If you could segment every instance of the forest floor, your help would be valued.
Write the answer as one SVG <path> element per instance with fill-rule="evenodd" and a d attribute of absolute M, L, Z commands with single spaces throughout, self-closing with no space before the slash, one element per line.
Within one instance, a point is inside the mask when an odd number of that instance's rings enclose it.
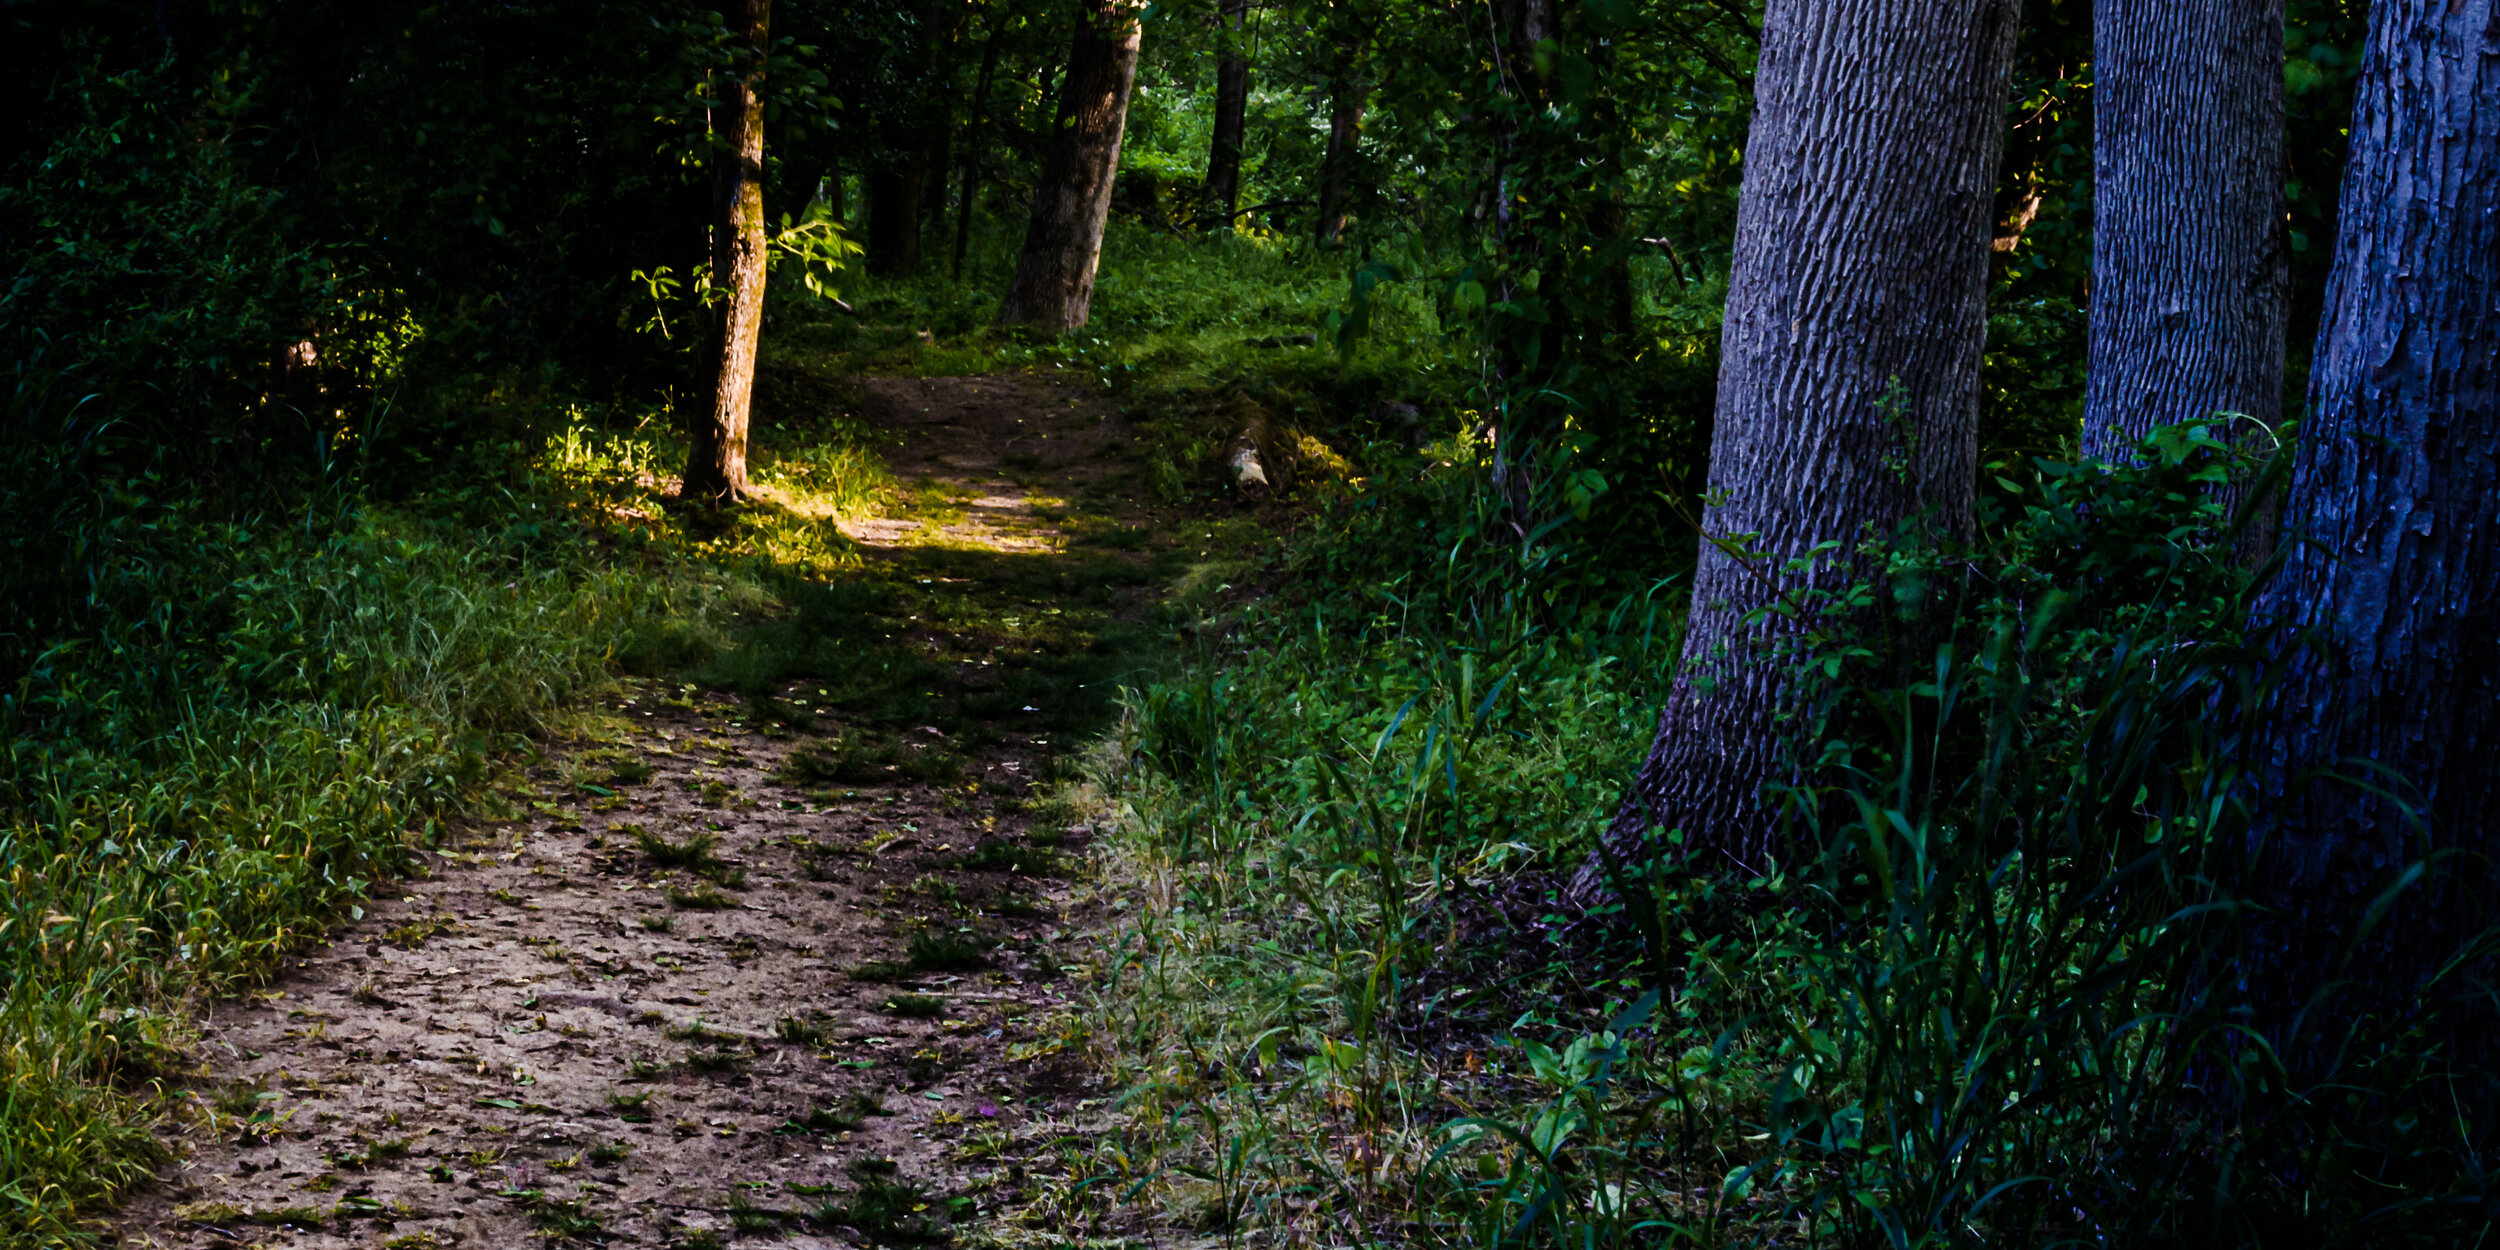
<path fill-rule="evenodd" d="M 171 1129 L 175 1161 L 122 1215 L 121 1242 L 172 1246 L 510 1246 L 525 1238 L 709 1247 L 746 1236 L 807 1244 L 924 1244 L 983 1229 L 1007 1238 L 1070 1235 L 1053 1211 L 1083 1205 L 1046 1157 L 1109 1126 L 1077 1044 L 1086 970 L 1067 966 L 1092 908 L 1072 868 L 1092 831 L 1083 804 L 1053 797 L 1064 760 L 1110 715 L 1112 682 L 1142 664 L 1167 587 L 1192 569 L 1182 518 L 1137 504 L 1124 419 L 1100 401 L 1034 376 L 867 380 L 852 397 L 901 486 L 884 516 L 834 521 L 864 559 L 769 645 L 818 657 L 744 697 L 672 682 L 632 681 L 497 784 L 498 810 L 447 833 L 352 923 L 299 950 L 257 991 L 201 1008 L 198 1076 Z"/>

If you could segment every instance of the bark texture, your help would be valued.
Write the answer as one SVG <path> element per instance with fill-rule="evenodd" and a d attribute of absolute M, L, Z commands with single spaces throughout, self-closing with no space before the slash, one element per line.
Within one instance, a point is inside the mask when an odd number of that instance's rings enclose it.
<path fill-rule="evenodd" d="M 2335 960 L 2377 890 L 2427 849 L 2466 851 L 2437 864 L 2429 881 L 2360 944 L 2344 1006 L 2361 1009 L 2395 1002 L 2500 913 L 2488 856 L 2500 849 L 2500 378 L 2495 378 L 2495 310 L 2500 290 L 2500 5 L 2493 0 L 2381 0 L 2373 8 L 2341 201 L 2337 248 L 2311 381 L 2310 408 L 2287 499 L 2288 561 L 2261 601 L 2259 616 L 2318 631 L 2323 645 L 2288 659 L 2276 739 L 2265 757 L 2268 897 L 2283 919 L 2260 925 L 2252 977 L 2260 1008 L 2288 1009 L 2340 973 Z M 2428 841 L 2397 806 L 2344 783 L 2300 788 L 2301 773 L 2361 761 L 2393 771 L 2425 815 Z M 2456 1038 L 2462 1062 L 2493 1060 L 2494 1029 Z"/>
<path fill-rule="evenodd" d="M 767 246 L 763 192 L 764 119 L 759 94 L 769 31 L 770 0 L 738 0 L 731 14 L 745 46 L 745 73 L 724 88 L 719 130 L 728 143 L 714 159 L 719 208 L 714 231 L 714 285 L 724 293 L 712 342 L 716 352 L 709 410 L 694 429 L 681 494 L 685 498 L 729 503 L 749 492 L 746 465 L 747 434 L 767 272 Z"/>
<path fill-rule="evenodd" d="M 2094 15 L 2094 260 L 2084 452 L 2110 461 L 2126 461 L 2156 426 L 2228 412 L 2248 415 L 2272 430 L 2281 421 L 2289 274 L 2283 242 L 2284 0 L 2096 0 Z"/>
<path fill-rule="evenodd" d="M 1141 41 L 1139 8 L 1129 0 L 1086 0 L 1063 81 L 1056 128 L 1034 195 L 1026 238 L 1001 311 L 1000 320 L 1059 334 L 1086 324 Z"/>
<path fill-rule="evenodd" d="M 1776 654 L 1786 618 L 1743 619 L 1783 595 L 1847 584 L 1861 572 L 1843 553 L 1800 575 L 1782 568 L 1826 540 L 1850 547 L 1927 509 L 1945 531 L 1966 532 L 1971 523 L 1992 213 L 2018 8 L 2014 0 L 1772 0 L 1766 14 L 1724 327 L 1705 531 L 1724 540 L 1750 535 L 1758 561 L 1703 543 L 1681 660 L 1649 755 L 1604 838 L 1611 855 L 1644 860 L 1650 829 L 1680 830 L 1705 861 L 1759 868 L 1786 851 L 1762 790 L 1781 776 L 1788 662 Z M 1582 900 L 1603 896 L 1605 881 L 1593 863 L 1573 888 Z"/>
<path fill-rule="evenodd" d="M 1224 0 L 1220 10 L 1219 48 L 1212 138 L 1204 190 L 1206 209 L 1216 225 L 1229 227 L 1238 208 L 1241 163 L 1246 135 L 1246 111 L 1249 92 L 1249 65 L 1242 45 L 1248 0 Z"/>

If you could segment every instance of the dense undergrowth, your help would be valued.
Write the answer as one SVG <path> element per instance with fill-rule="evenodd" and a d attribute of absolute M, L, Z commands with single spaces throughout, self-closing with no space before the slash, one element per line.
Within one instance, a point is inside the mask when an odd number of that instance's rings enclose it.
<path fill-rule="evenodd" d="M 1274 597 L 1248 605 L 1182 678 L 1140 690 L 1092 781 L 1123 816 L 1106 877 L 1124 903 L 1098 1041 L 1130 1093 L 1131 1131 L 1105 1165 L 1196 1228 L 1315 1245 L 1377 1238 L 1468 1245 L 2448 1244 L 2489 1225 L 2473 1115 L 2488 1077 L 2451 1069 L 2418 1030 L 2474 992 L 2466 977 L 2401 1020 L 2321 1018 L 2271 1052 L 2243 1033 L 2234 971 L 2246 953 L 2261 856 L 2241 771 L 2261 741 L 2276 648 L 2248 635 L 2249 571 L 2204 486 L 2232 469 L 2201 431 L 2173 430 L 2142 468 L 2039 467 L 2039 486 L 1992 510 L 1978 547 L 1951 551 L 1906 533 L 1865 548 L 1882 581 L 1800 610 L 1823 618 L 1802 651 L 1764 658 L 1828 675 L 1791 726 L 1800 764 L 1794 859 L 1766 876 L 1688 860 L 1665 829 L 1653 863 L 1609 866 L 1615 903 L 1587 916 L 1560 899 L 1639 759 L 1672 644 L 1673 590 L 1590 577 L 1603 555 L 1567 529 L 1523 548 L 1487 502 L 1480 462 L 1455 445 L 1333 509 L 1289 550 Z"/>

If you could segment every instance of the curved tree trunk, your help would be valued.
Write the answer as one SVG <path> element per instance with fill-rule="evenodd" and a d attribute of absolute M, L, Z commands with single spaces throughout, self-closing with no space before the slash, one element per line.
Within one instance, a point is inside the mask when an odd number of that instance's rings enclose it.
<path fill-rule="evenodd" d="M 2156 426 L 2228 412 L 2253 417 L 2270 430 L 2280 423 L 2290 269 L 2282 240 L 2284 0 L 2096 0 L 2093 102 L 2095 181 L 2090 359 L 2082 451 L 2108 461 L 2127 461 Z"/>
<path fill-rule="evenodd" d="M 2500 853 L 2500 373 L 2493 358 L 2500 297 L 2500 4 L 2492 0 L 2380 0 L 2373 8 L 2340 207 L 2337 249 L 2285 515 L 2299 541 L 2261 600 L 2258 616 L 2317 631 L 2322 645 L 2289 660 L 2265 782 L 2267 901 L 2282 918 L 2259 924 L 2251 981 L 2260 1011 L 2282 1016 L 2338 974 L 2338 956 L 2376 892 L 2427 848 L 2466 852 L 2437 863 L 2427 883 L 2362 941 L 2344 1003 L 2357 1009 L 2396 1003 L 2500 913 L 2490 864 L 2472 857 Z M 2406 791 L 2427 820 L 2427 841 L 2399 807 L 2346 783 L 2299 784 L 2304 771 L 2327 768 Z M 2462 1062 L 2493 1060 L 2494 1030 L 2457 1038 Z M 2394 771 L 2403 781 L 2365 774 L 2364 764 Z"/>
<path fill-rule="evenodd" d="M 1206 211 L 1216 226 L 1230 227 L 1238 207 L 1241 164 L 1246 133 L 1246 110 L 1249 91 L 1249 66 L 1241 45 L 1249 0 L 1223 0 L 1220 11 L 1219 50 L 1212 136 L 1204 191 Z"/>
<path fill-rule="evenodd" d="M 1749 624 L 1745 617 L 1801 590 L 1841 587 L 1862 573 L 1844 554 L 1823 559 L 1810 574 L 1784 571 L 1821 542 L 1854 543 L 1925 511 L 1949 533 L 1970 528 L 1993 193 L 2003 135 L 2018 4 L 2011 0 L 1772 0 L 1766 16 L 1727 304 L 1705 531 L 1723 541 L 1746 535 L 1760 559 L 1742 559 L 1707 541 L 1700 552 L 1681 663 L 1649 754 L 1603 843 L 1619 861 L 1647 860 L 1650 830 L 1680 830 L 1706 860 L 1760 869 L 1784 851 L 1780 822 L 1761 792 L 1782 775 L 1788 662 L 1775 651 L 1794 632 L 1780 614 Z M 1573 886 L 1583 901 L 1603 895 L 1606 883 L 1592 864 Z"/>
<path fill-rule="evenodd" d="M 738 0 L 732 16 L 742 37 L 746 73 L 724 89 L 721 129 L 727 147 L 715 156 L 720 215 L 715 225 L 714 284 L 724 294 L 712 343 L 717 351 L 709 412 L 695 427 L 680 496 L 727 503 L 747 494 L 746 451 L 749 415 L 767 272 L 765 217 L 762 194 L 764 135 L 759 91 L 768 38 L 770 0 Z"/>
<path fill-rule="evenodd" d="M 1000 320 L 1059 334 L 1086 324 L 1142 36 L 1138 7 L 1130 0 L 1086 0 L 1063 82 L 1057 127 L 1036 189 L 1023 248 L 1001 312 Z"/>

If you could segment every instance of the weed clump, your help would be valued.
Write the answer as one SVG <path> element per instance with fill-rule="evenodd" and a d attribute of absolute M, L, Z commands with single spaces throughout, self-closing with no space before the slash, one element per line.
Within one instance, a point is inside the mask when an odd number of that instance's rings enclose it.
<path fill-rule="evenodd" d="M 936 784 L 960 781 L 963 767 L 960 758 L 944 749 L 888 733 L 855 729 L 792 752 L 770 780 L 799 789 L 834 784 L 881 784 L 899 780 Z"/>
<path fill-rule="evenodd" d="M 939 1206 L 921 1185 L 897 1178 L 898 1167 L 892 1160 L 863 1158 L 852 1161 L 848 1169 L 855 1188 L 846 1198 L 827 1201 L 811 1213 L 811 1220 L 823 1227 L 852 1229 L 869 1241 L 889 1244 L 930 1245 L 952 1240 L 952 1228 L 932 1210 Z"/>
<path fill-rule="evenodd" d="M 925 929 L 912 937 L 906 950 L 910 968 L 921 971 L 944 972 L 970 971 L 985 965 L 990 943 L 972 934 L 942 929 Z"/>

